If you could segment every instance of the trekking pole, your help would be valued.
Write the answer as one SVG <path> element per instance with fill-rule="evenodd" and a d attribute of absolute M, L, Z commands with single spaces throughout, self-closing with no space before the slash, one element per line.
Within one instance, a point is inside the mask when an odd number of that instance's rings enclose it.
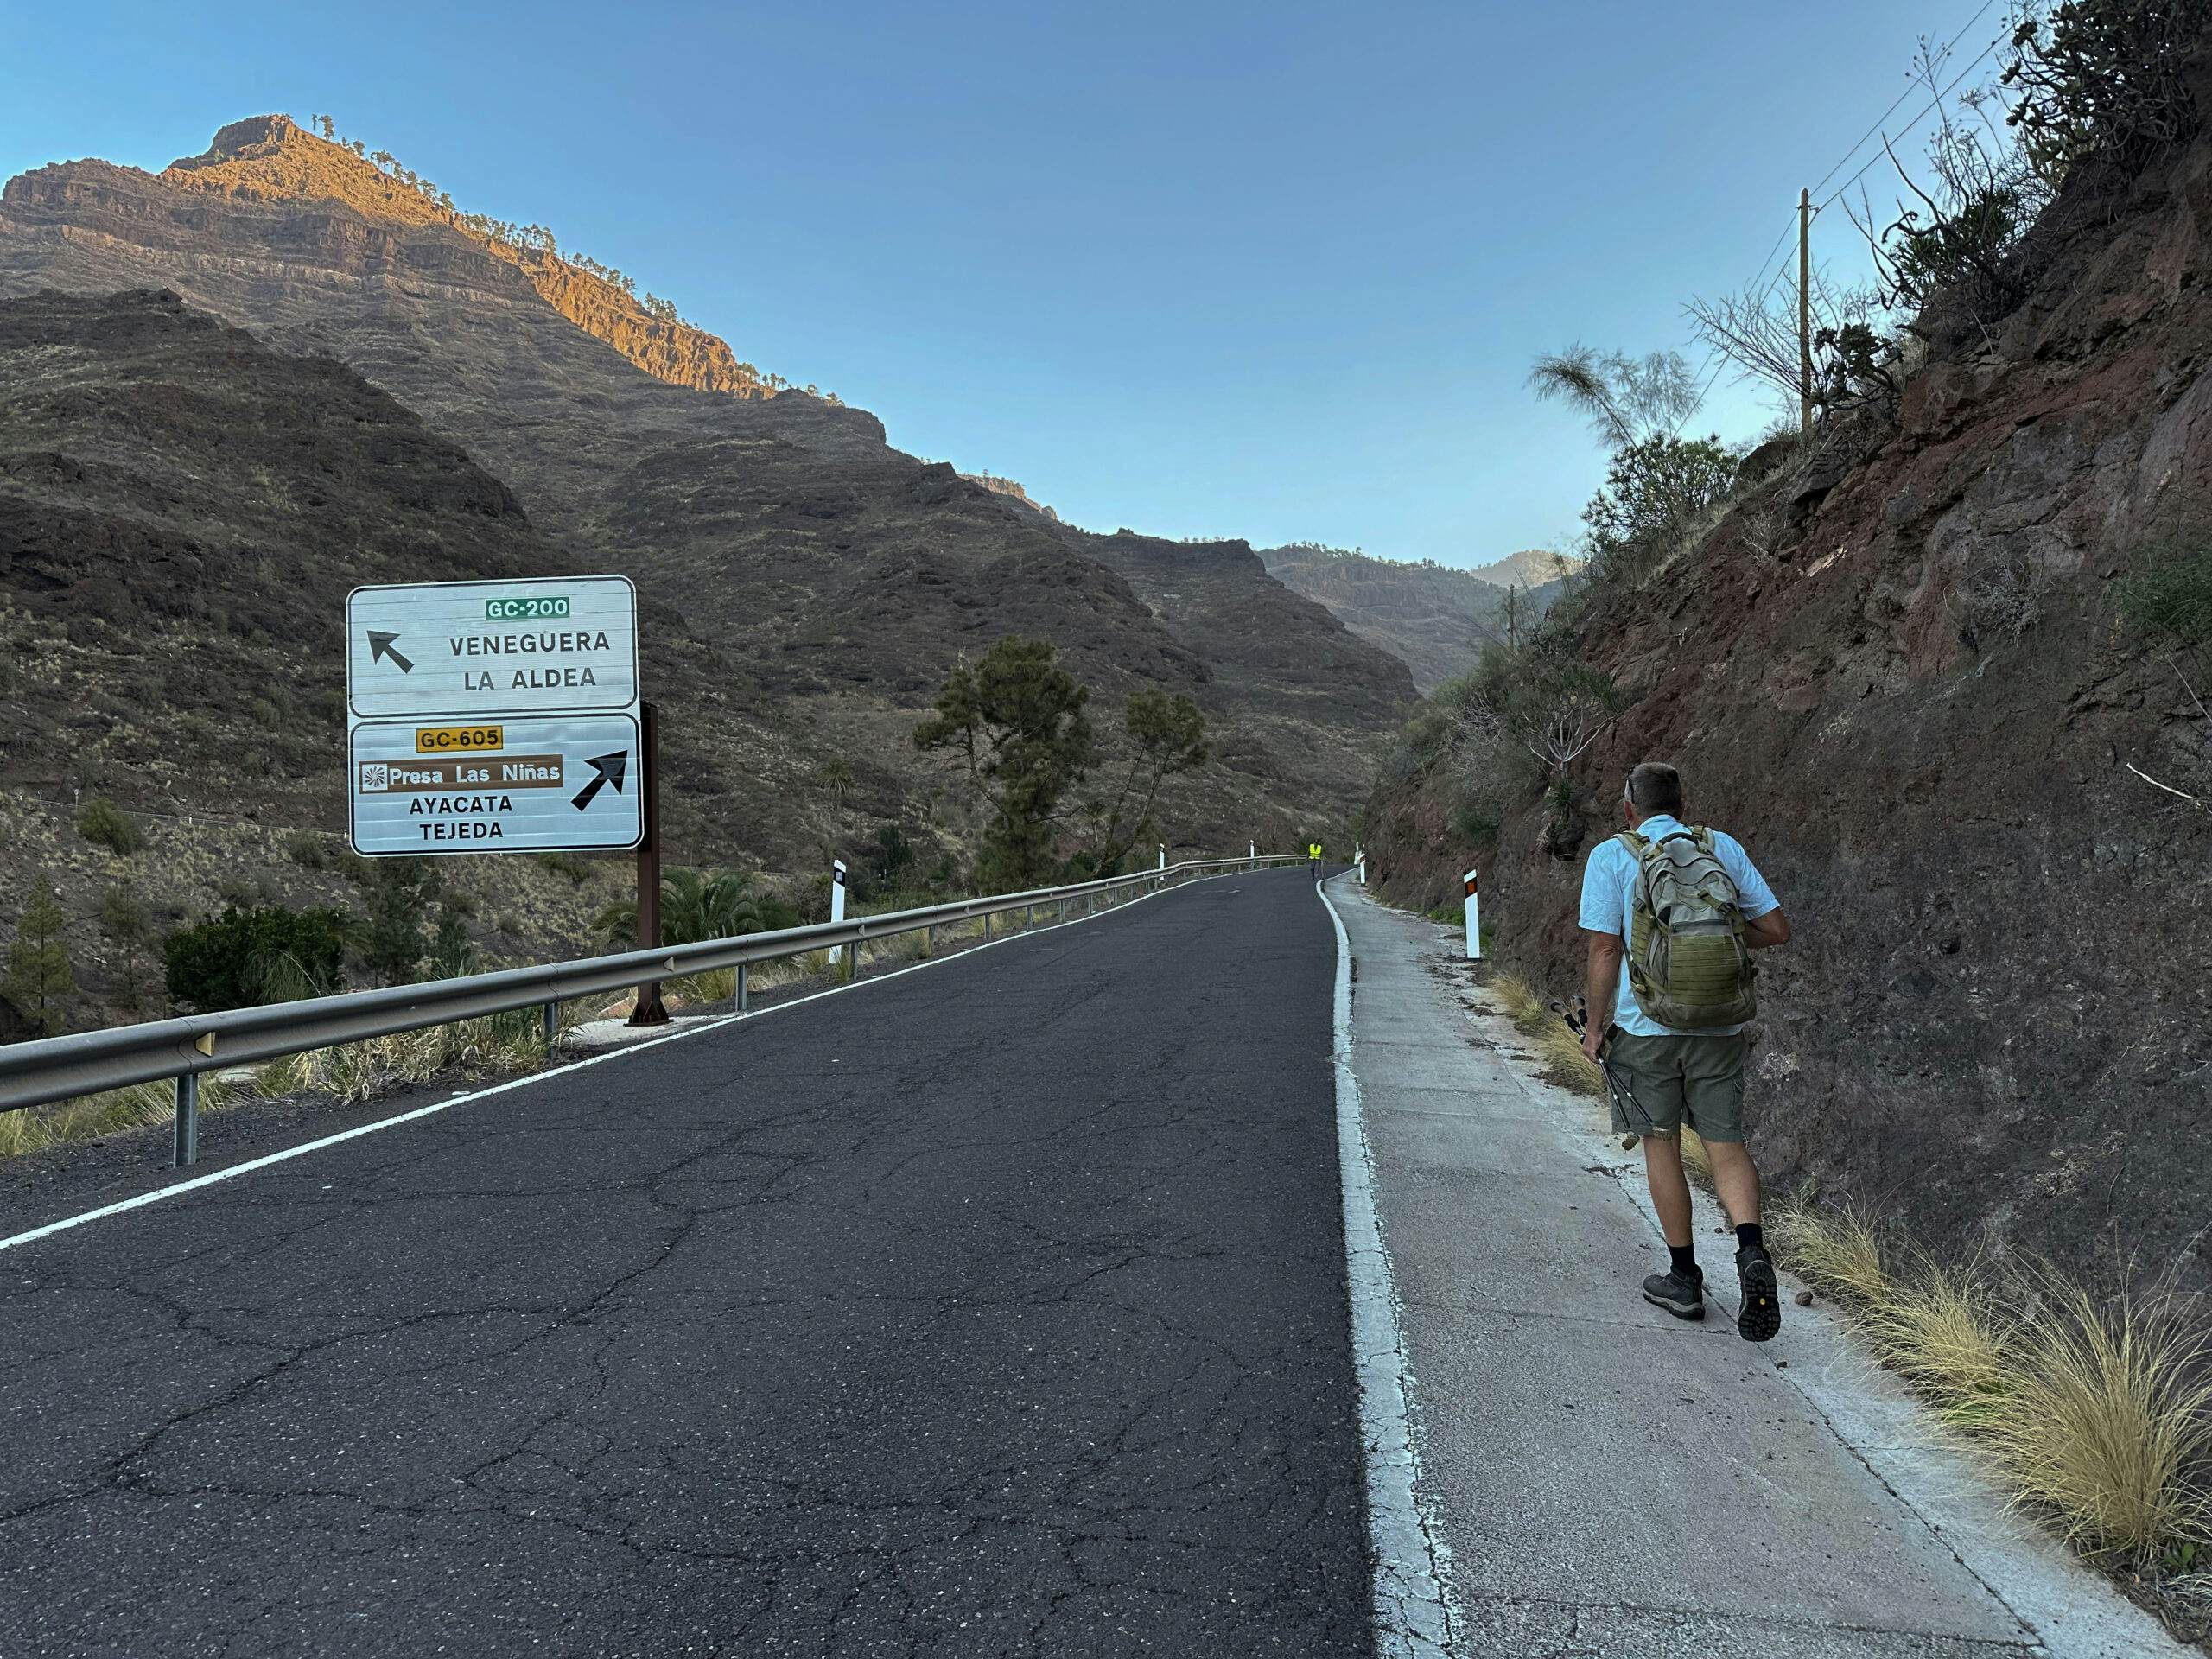
<path fill-rule="evenodd" d="M 1619 1077 L 1605 1057 L 1601 1045 L 1598 1063 L 1611 1099 L 1622 1107 L 1623 1118 L 1643 1122 L 1644 1129 L 1625 1135 L 1621 1144 L 1624 1150 L 1632 1149 L 1642 1135 L 1657 1135 L 1656 1126 L 1630 1089 Z M 1586 999 L 1578 995 L 1575 1008 L 1570 1012 L 1557 1000 L 1550 1005 L 1580 1041 L 1585 1038 L 1587 1028 Z"/>

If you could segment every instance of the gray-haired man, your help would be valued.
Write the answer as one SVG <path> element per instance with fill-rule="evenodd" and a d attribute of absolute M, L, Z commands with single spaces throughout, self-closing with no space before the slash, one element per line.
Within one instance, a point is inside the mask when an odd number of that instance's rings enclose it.
<path fill-rule="evenodd" d="M 1682 1166 L 1679 1133 L 1684 1121 L 1695 1129 L 1708 1150 L 1715 1186 L 1737 1230 L 1744 1301 L 1738 1328 L 1748 1340 L 1766 1340 L 1780 1328 L 1780 1309 L 1775 1271 L 1763 1239 L 1758 1175 L 1744 1143 L 1742 1102 L 1745 1046 L 1741 1023 L 1684 1029 L 1660 1024 L 1643 1011 L 1623 969 L 1624 942 L 1633 936 L 1643 849 L 1688 836 L 1715 859 L 1734 888 L 1743 944 L 1753 950 L 1786 944 L 1791 931 L 1778 901 L 1739 843 L 1722 832 L 1694 830 L 1680 818 L 1684 799 L 1679 772 L 1665 763 L 1645 762 L 1629 774 L 1621 808 L 1630 835 L 1610 837 L 1593 849 L 1586 865 L 1579 918 L 1588 940 L 1588 1020 L 1583 1049 L 1593 1061 L 1603 1056 L 1634 1099 L 1640 1120 L 1631 1126 L 1620 1099 L 1613 1102 L 1616 1128 L 1641 1134 L 1649 1190 L 1670 1255 L 1669 1270 L 1644 1280 L 1644 1299 L 1681 1319 L 1703 1317 L 1702 1277 L 1693 1248 L 1691 1195 Z"/>

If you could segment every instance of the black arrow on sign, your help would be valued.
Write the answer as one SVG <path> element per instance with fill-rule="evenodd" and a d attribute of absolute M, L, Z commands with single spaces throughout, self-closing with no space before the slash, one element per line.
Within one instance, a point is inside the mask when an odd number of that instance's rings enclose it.
<path fill-rule="evenodd" d="M 587 809 L 603 787 L 611 783 L 618 793 L 623 792 L 628 758 L 627 751 L 618 752 L 588 759 L 587 764 L 594 768 L 595 775 L 572 799 L 572 805 L 580 811 Z"/>
<path fill-rule="evenodd" d="M 393 632 L 369 630 L 366 634 L 372 655 L 372 663 L 388 657 L 403 672 L 411 672 L 412 665 L 411 660 L 394 648 L 397 635 Z"/>

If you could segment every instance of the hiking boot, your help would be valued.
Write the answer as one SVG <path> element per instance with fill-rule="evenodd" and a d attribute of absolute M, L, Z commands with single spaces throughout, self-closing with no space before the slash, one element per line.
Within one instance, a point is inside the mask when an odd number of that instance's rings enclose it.
<path fill-rule="evenodd" d="M 1736 1259 L 1743 1297 L 1738 1324 L 1739 1333 L 1747 1341 L 1764 1342 L 1778 1333 L 1781 1322 L 1780 1299 L 1776 1271 L 1770 1258 L 1763 1249 L 1739 1250 Z"/>
<path fill-rule="evenodd" d="M 1648 1275 L 1643 1282 L 1643 1300 L 1684 1320 L 1699 1320 L 1705 1312 L 1701 1272 L 1670 1269 L 1668 1273 Z"/>

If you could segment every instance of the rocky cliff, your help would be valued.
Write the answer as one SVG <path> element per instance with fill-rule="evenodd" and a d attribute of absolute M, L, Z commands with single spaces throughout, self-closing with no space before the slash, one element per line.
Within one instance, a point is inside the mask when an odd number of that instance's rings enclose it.
<path fill-rule="evenodd" d="M 512 243 L 482 227 L 489 224 L 442 204 L 340 144 L 314 136 L 282 114 L 251 118 L 219 130 L 206 153 L 173 162 L 158 177 L 175 188 L 245 201 L 283 205 L 313 202 L 338 203 L 369 222 L 450 230 L 474 242 L 493 257 L 512 264 L 557 312 L 655 378 L 669 384 L 744 397 L 772 397 L 779 391 L 715 335 L 679 321 L 652 315 L 626 290 L 550 249 Z"/>
<path fill-rule="evenodd" d="M 1053 523 L 1061 522 L 1058 512 L 1051 507 L 1035 501 L 1019 481 L 985 474 L 958 474 L 963 480 L 1012 501 Z"/>
<path fill-rule="evenodd" d="M 1109 709 L 1128 690 L 1155 684 L 1195 695 L 1217 735 L 1217 764 L 1185 780 L 1168 805 L 1170 837 L 1195 845 L 1296 839 L 1303 824 L 1345 812 L 1368 786 L 1371 734 L 1394 722 L 1413 691 L 1404 667 L 1268 577 L 1248 550 L 1196 550 L 1138 536 L 1090 537 L 888 447 L 874 417 L 810 397 L 715 397 L 653 377 L 555 306 L 507 250 L 404 202 L 391 207 L 375 168 L 332 145 L 299 180 L 285 170 L 304 153 L 298 130 L 248 142 L 232 142 L 162 177 L 92 161 L 49 167 L 10 181 L 0 198 L 0 296 L 48 288 L 89 295 L 156 285 L 289 353 L 335 358 L 398 400 L 512 488 L 532 523 L 564 559 L 632 575 L 646 598 L 684 620 L 686 648 L 711 655 L 713 697 L 668 710 L 670 728 L 730 734 L 712 768 L 675 780 L 670 820 L 687 856 L 811 861 L 824 834 L 815 780 L 835 755 L 853 767 L 859 786 L 835 793 L 850 836 L 893 821 L 928 821 L 949 780 L 907 741 L 915 718 L 957 657 L 1014 631 L 1050 635 Z"/>
<path fill-rule="evenodd" d="M 1596 582 L 1563 645 L 1621 688 L 1628 707 L 1572 772 L 1572 806 L 1540 804 L 1541 779 L 1497 771 L 1471 730 L 1434 709 L 1370 806 L 1368 847 L 1384 890 L 1421 906 L 1455 902 L 1459 869 L 1478 862 L 1498 957 L 1558 994 L 1578 985 L 1582 956 L 1573 914 L 1581 853 L 1615 826 L 1622 777 L 1641 758 L 1669 757 L 1685 768 L 1691 817 L 1739 833 L 1785 901 L 1798 939 L 1764 965 L 1753 1086 L 1754 1148 L 1770 1172 L 1904 1216 L 1939 1250 L 2016 1243 L 2139 1282 L 2177 1263 L 2194 1283 L 2212 1185 L 2202 1137 L 2212 1080 L 2212 749 L 2205 658 L 2124 618 L 2114 599 L 2130 569 L 2212 535 L 2212 146 L 2167 157 L 2124 191 L 2069 188 L 2020 251 L 2030 297 L 1988 328 L 1943 337 L 1890 421 L 1836 422 L 1817 446 L 1741 496 L 1715 532 L 1641 576 Z M 1499 789 L 1517 802 L 1492 846 L 1468 799 Z"/>

